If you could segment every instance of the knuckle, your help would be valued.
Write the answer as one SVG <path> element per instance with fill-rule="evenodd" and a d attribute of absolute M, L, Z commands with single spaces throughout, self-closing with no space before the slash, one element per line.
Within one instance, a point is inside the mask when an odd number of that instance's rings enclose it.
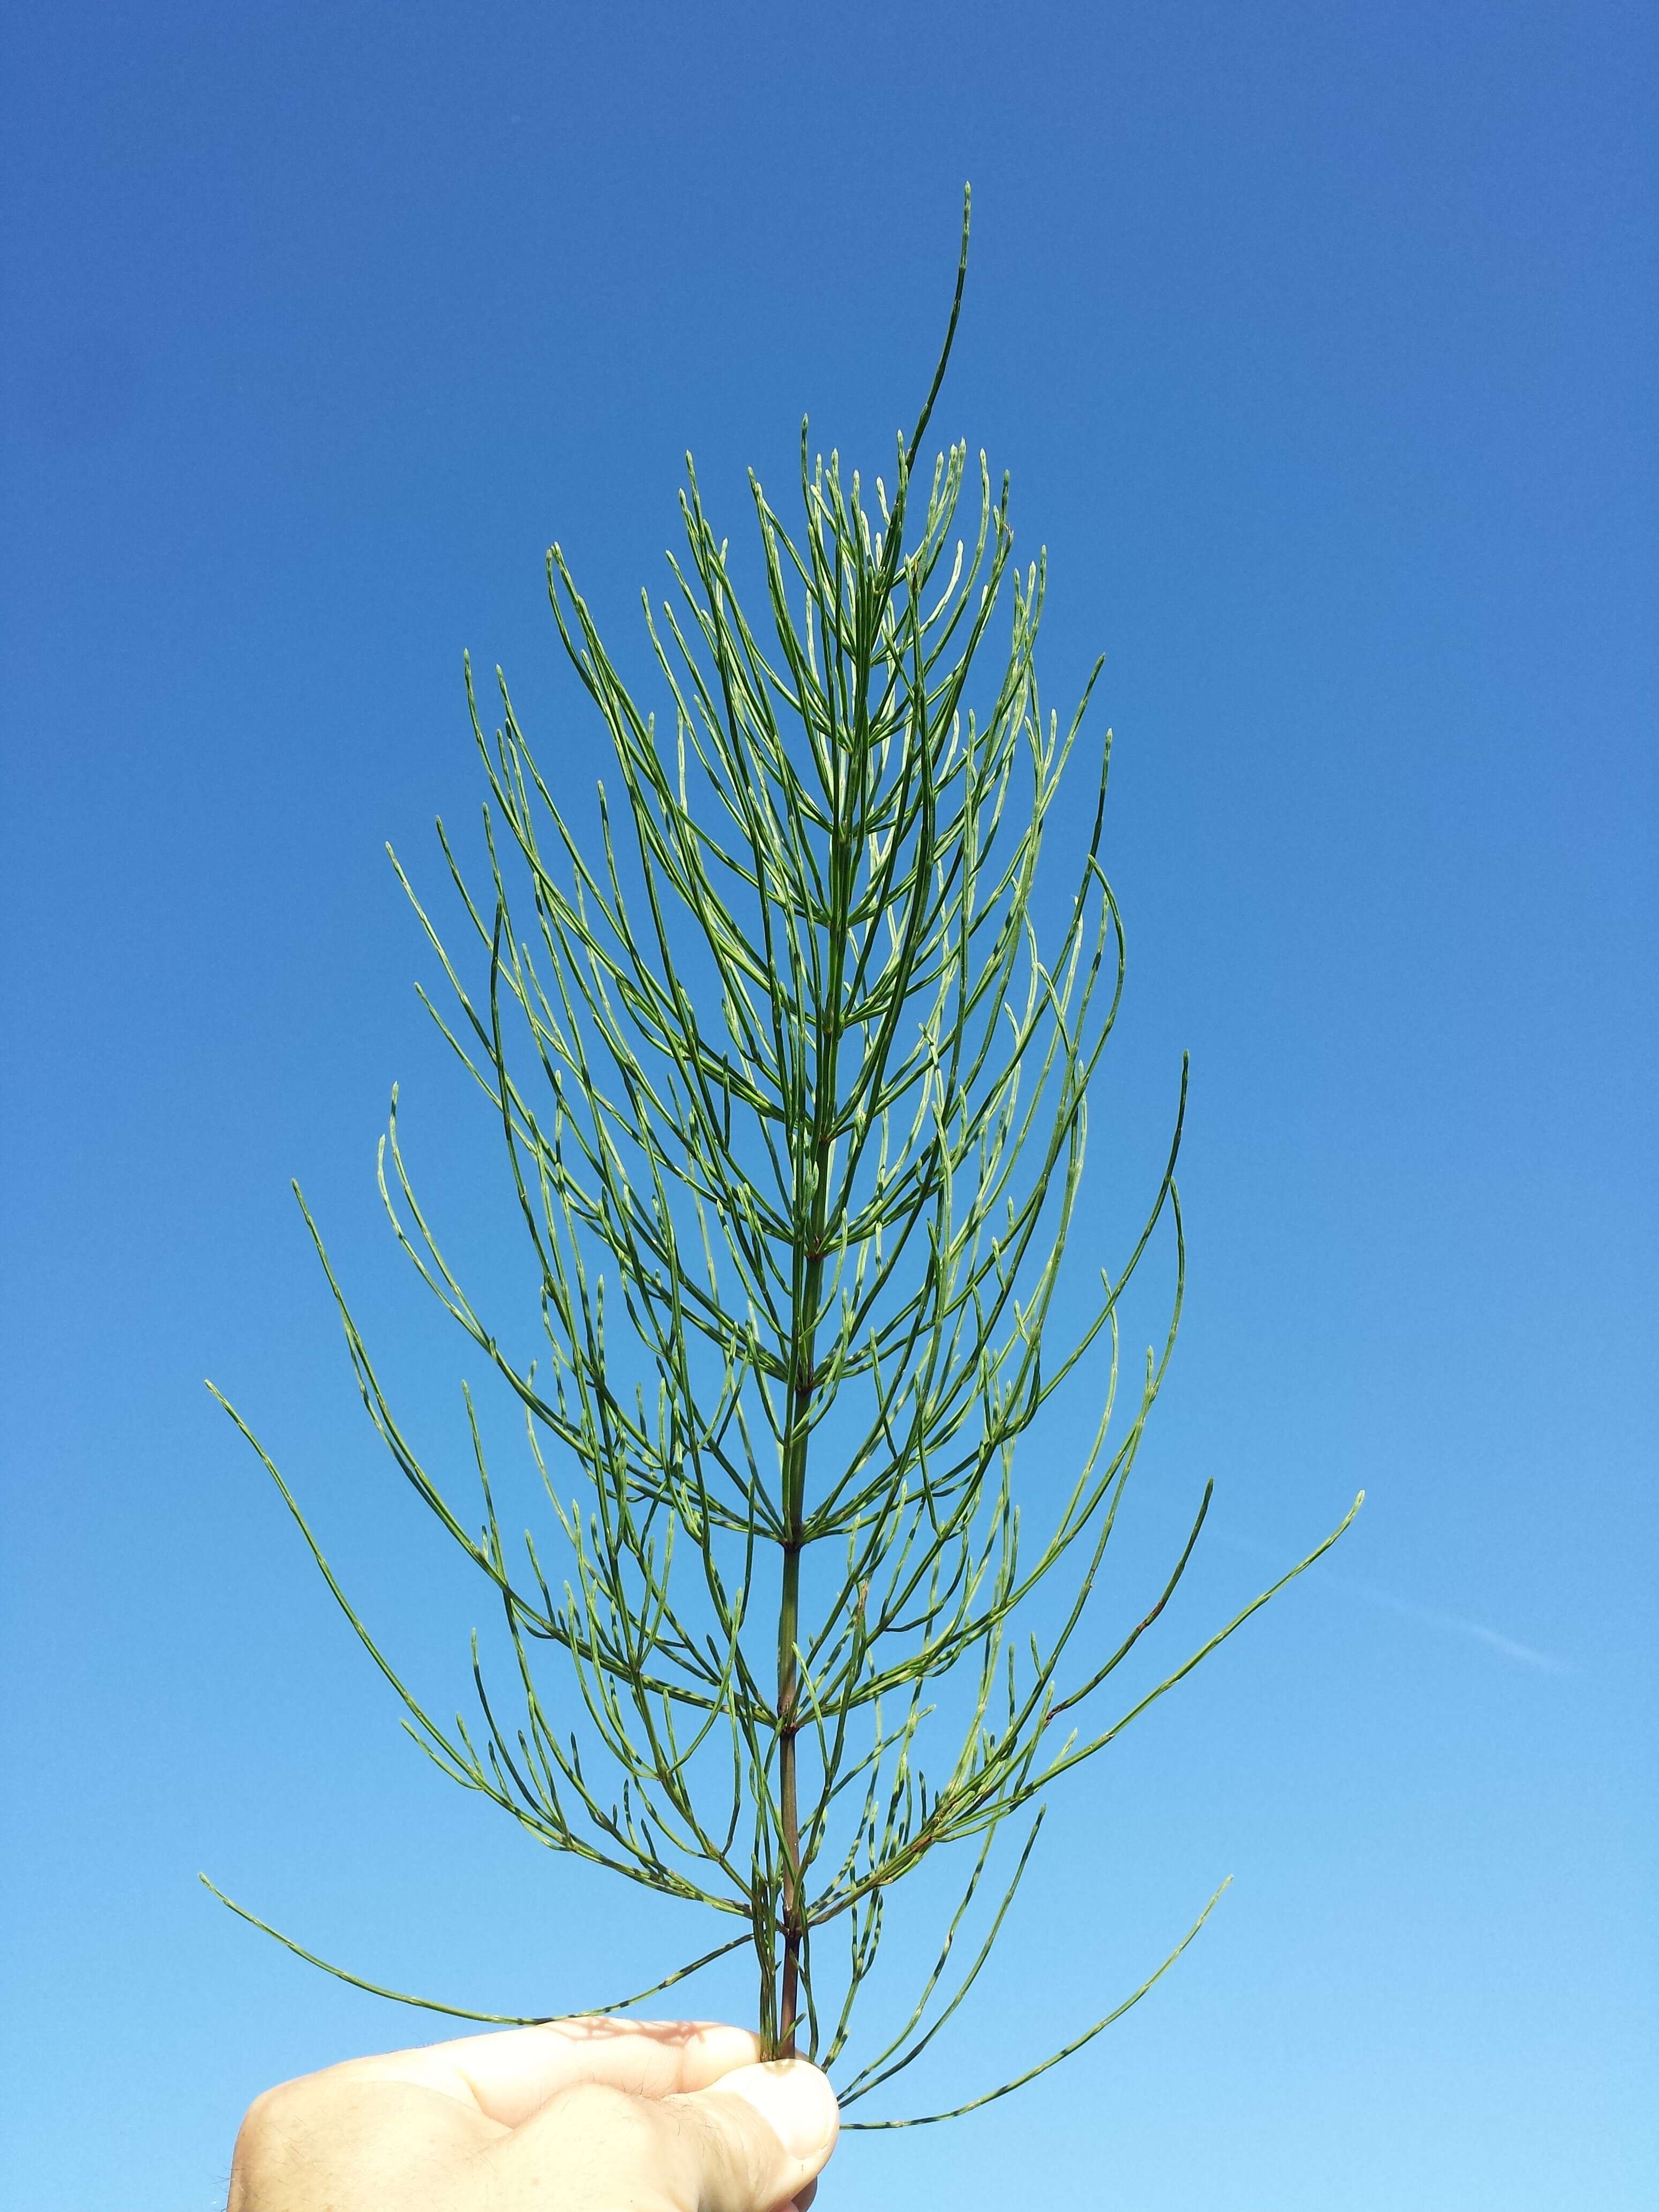
<path fill-rule="evenodd" d="M 306 2104 L 303 2081 L 290 2081 L 266 2089 L 250 2104 L 239 2128 L 233 2154 L 231 2203 L 233 2210 L 248 2202 L 248 2191 L 260 2194 L 271 2178 L 292 2162 L 295 2143 L 304 2133 L 303 2109 Z"/>
<path fill-rule="evenodd" d="M 301 2100 L 299 2082 L 289 2081 L 269 2087 L 254 2099 L 244 2116 L 238 2134 L 238 2148 L 258 2147 L 291 2131 Z"/>
<path fill-rule="evenodd" d="M 577 2124 L 622 2125 L 635 2120 L 637 2100 L 619 2087 L 599 2081 L 574 2082 L 560 2093 L 556 2101 L 560 2114 Z"/>

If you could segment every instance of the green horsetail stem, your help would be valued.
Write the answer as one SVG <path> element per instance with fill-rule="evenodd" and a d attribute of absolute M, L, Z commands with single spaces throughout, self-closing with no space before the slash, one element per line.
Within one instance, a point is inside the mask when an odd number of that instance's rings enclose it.
<path fill-rule="evenodd" d="M 598 843 L 580 843 L 525 738 L 504 678 L 493 733 L 466 688 L 485 783 L 486 877 L 470 878 L 439 825 L 470 954 L 453 952 L 398 866 L 454 1000 L 431 1014 L 489 1103 L 539 1280 L 540 1361 L 523 1365 L 478 1312 L 444 1256 L 404 1163 L 394 1090 L 379 1188 L 407 1258 L 519 1405 L 551 1522 L 509 1550 L 469 1395 L 477 1503 L 457 1507 L 401 1429 L 308 1211 L 366 1408 L 398 1468 L 500 1607 L 514 1715 L 472 1643 L 478 1719 L 443 1723 L 416 1698 L 343 1590 L 291 1489 L 236 1412 L 352 1627 L 403 1703 L 409 1732 L 451 1779 L 492 1801 L 544 1844 L 718 1915 L 729 1935 L 642 1992 L 600 2006 L 566 1991 L 545 2014 L 622 2009 L 748 1946 L 765 2051 L 807 2054 L 832 2071 L 844 2109 L 885 2086 L 928 2048 L 975 1984 L 1030 1863 L 1048 1787 L 1101 1750 L 1339 1537 L 1352 1518 L 1115 1720 L 1094 1701 L 1164 1609 L 1194 1553 L 1211 1492 L 1151 1610 L 1113 1642 L 1084 1625 L 1181 1318 L 1185 1253 L 1176 1172 L 1188 1089 L 1183 1064 L 1168 1158 L 1130 1249 L 1061 1331 L 1054 1307 L 1084 1168 L 1087 1096 L 1124 989 L 1124 930 L 1099 858 L 1111 738 L 1102 739 L 1085 849 L 1054 928 L 1037 927 L 1041 848 L 1100 668 L 1065 728 L 1040 706 L 1035 657 L 1047 568 L 1014 565 L 1007 494 L 979 457 L 974 527 L 957 534 L 969 458 L 956 443 L 916 473 L 963 307 L 968 202 L 948 331 L 925 408 L 874 495 L 800 442 L 801 522 L 793 536 L 751 477 L 765 607 L 750 621 L 690 465 L 673 599 L 645 618 L 673 727 L 642 710 L 615 667 L 556 544 L 547 575 L 558 635 L 614 745 L 621 803 L 600 788 Z M 881 1948 L 889 1899 L 938 1850 L 971 1843 L 975 1863 L 932 1970 L 895 2035 L 857 2054 L 854 2017 Z M 1082 1462 L 1045 1491 L 1046 1534 L 1023 1547 L 1014 1471 L 1021 1439 L 1093 1354 L 1102 1407 Z M 1162 1231 L 1171 1257 L 1169 1317 L 1119 1423 L 1120 1300 Z M 1030 1815 L 1012 1875 L 965 1969 L 951 1963 L 1001 1830 Z M 1155 1974 L 1092 2027 L 994 2090 L 890 2127 L 955 2117 L 1019 2087 L 1089 2041 L 1149 1990 L 1203 1924 L 1214 1898 Z M 404 1995 L 330 1964 L 226 1897 L 225 1904 L 308 1960 L 374 1994 L 478 2021 L 518 2018 Z M 534 1655 L 562 1654 L 561 1687 L 547 1692 Z"/>

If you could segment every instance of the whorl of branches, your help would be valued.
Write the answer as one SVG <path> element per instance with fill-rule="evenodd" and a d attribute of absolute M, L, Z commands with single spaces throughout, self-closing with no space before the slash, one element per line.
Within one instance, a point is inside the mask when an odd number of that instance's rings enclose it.
<path fill-rule="evenodd" d="M 397 1235 L 422 1277 L 520 1401 L 563 1554 L 503 1535 L 469 1396 L 483 1521 L 477 1528 L 422 1462 L 396 1419 L 331 1267 L 362 1397 L 402 1474 L 495 1594 L 514 1661 L 507 1693 L 472 1654 L 481 1721 L 436 1722 L 386 1660 L 335 1579 L 283 1477 L 270 1467 L 348 1617 L 406 1705 L 410 1729 L 443 1770 L 550 1845 L 737 1922 L 734 1935 L 657 1985 L 752 1945 L 764 2045 L 832 2069 L 844 2107 L 884 2084 L 927 2046 L 977 1978 L 1027 1866 L 1048 1785 L 1100 1750 L 1273 1595 L 1270 1589 L 1127 1711 L 1103 1717 L 1098 1695 L 1163 1609 L 1194 1552 L 1210 1489 L 1156 1603 L 1105 1649 L 1085 1615 L 1176 1336 L 1184 1270 L 1176 1174 L 1186 1073 L 1167 1163 L 1131 1248 L 1082 1299 L 1061 1272 L 1084 1165 L 1087 1093 L 1121 997 L 1124 933 L 1099 858 L 1110 734 L 1102 744 L 1086 848 L 1046 945 L 1038 926 L 1039 857 L 1095 682 L 1065 727 L 1040 707 L 1035 659 L 1045 569 L 1014 566 L 1007 501 L 980 457 L 971 547 L 955 528 L 970 471 L 961 444 L 915 473 L 961 305 L 963 267 L 933 392 L 875 496 L 801 444 L 802 521 L 793 534 L 751 477 L 766 590 L 763 619 L 745 614 L 692 472 L 674 599 L 647 619 L 672 728 L 635 703 L 556 545 L 547 571 L 559 635 L 614 744 L 623 804 L 601 797 L 599 848 L 585 852 L 532 753 L 503 680 L 493 735 L 467 690 L 489 789 L 482 889 L 443 843 L 483 981 L 475 989 L 404 877 L 453 990 L 456 1012 L 434 1015 L 494 1108 L 538 1279 L 544 1350 L 520 1367 L 447 1265 L 404 1166 L 394 1101 L 380 1182 Z M 939 1847 L 977 1846 L 938 1961 L 898 2033 L 851 2066 L 848 2035 L 894 1891 Z M 1043 1534 L 1022 1543 L 1015 1470 L 1021 1438 L 1094 1347 L 1105 1378 L 1092 1443 L 1064 1480 L 1042 1480 Z M 1165 1218 L 1175 1255 L 1168 1326 L 1118 1430 L 1119 1302 Z M 951 1958 L 1002 1823 L 1030 1822 L 983 1940 L 952 1980 Z M 532 1656 L 550 1645 L 563 1658 L 556 1692 Z"/>

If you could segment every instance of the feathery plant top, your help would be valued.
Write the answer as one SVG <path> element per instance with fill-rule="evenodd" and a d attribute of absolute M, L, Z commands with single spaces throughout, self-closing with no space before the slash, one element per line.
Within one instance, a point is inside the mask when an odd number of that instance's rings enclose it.
<path fill-rule="evenodd" d="M 746 611 L 691 473 L 674 599 L 646 621 L 672 717 L 653 718 L 626 687 L 556 545 L 548 577 L 559 634 L 614 743 L 622 804 L 601 792 L 598 849 L 579 844 L 501 685 L 501 726 L 472 720 L 488 781 L 486 876 L 471 884 L 446 838 L 479 985 L 417 902 L 459 1010 L 435 1015 L 495 1110 L 540 1288 L 540 1357 L 520 1364 L 447 1266 L 404 1166 L 394 1101 L 380 1182 L 398 1237 L 420 1273 L 518 1400 L 551 1516 L 543 1534 L 503 1534 L 477 1419 L 471 1422 L 484 1520 L 476 1533 L 403 1435 L 331 1269 L 364 1401 L 401 1471 L 493 1590 L 505 1629 L 506 1689 L 473 1652 L 481 1723 L 441 1725 L 411 1694 L 337 1584 L 282 1476 L 270 1468 L 337 1597 L 440 1766 L 550 1844 L 720 1916 L 734 1933 L 626 2005 L 750 1945 L 765 2049 L 813 2057 L 851 2107 L 920 2055 L 974 1984 L 1029 1863 L 1048 1785 L 1100 1749 L 1274 1593 L 1268 1590 L 1126 1712 L 1101 1711 L 1098 1694 L 1162 1610 L 1193 1553 L 1211 1491 L 1161 1593 L 1136 1625 L 1103 1640 L 1087 1608 L 1180 1319 L 1183 1257 L 1176 1171 L 1186 1074 L 1168 1160 L 1129 1250 L 1055 1304 L 1084 1164 L 1087 1097 L 1124 985 L 1124 933 L 1099 858 L 1110 738 L 1100 743 L 1090 833 L 1069 890 L 1038 907 L 1041 848 L 1094 687 L 1064 726 L 1041 708 L 1035 663 L 1044 564 L 1014 565 L 1007 499 L 980 457 L 970 515 L 966 446 L 915 469 L 956 331 L 967 261 L 967 216 L 946 346 L 917 427 L 872 493 L 801 441 L 801 516 L 792 530 L 751 477 L 764 599 Z M 854 2016 L 900 1886 L 945 1844 L 970 1847 L 936 1966 L 876 2048 L 854 2043 Z M 1021 1541 L 1019 1442 L 1068 1381 L 1102 1401 L 1091 1445 L 1060 1479 L 1044 1474 L 1039 1534 Z M 1167 1330 L 1118 1419 L 1119 1301 L 1165 1220 L 1175 1262 Z M 993 1844 L 1024 1814 L 1011 1878 L 971 1917 Z M 938 2119 L 999 2096 L 1082 2045 L 1148 1989 L 1157 1976 L 1060 2051 Z"/>

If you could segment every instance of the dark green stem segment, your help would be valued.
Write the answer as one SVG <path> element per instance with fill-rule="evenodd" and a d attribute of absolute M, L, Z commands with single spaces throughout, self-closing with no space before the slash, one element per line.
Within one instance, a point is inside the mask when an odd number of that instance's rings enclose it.
<path fill-rule="evenodd" d="M 779 1700 L 780 1718 L 780 1797 L 784 1861 L 782 1890 L 783 1954 L 776 2039 L 778 2057 L 795 2056 L 795 2025 L 798 2014 L 800 1954 L 804 1938 L 797 1771 L 798 1702 L 799 1688 L 794 1656 L 795 1624 L 798 1617 L 800 1547 L 792 1541 L 785 1546 L 780 1618 Z"/>
<path fill-rule="evenodd" d="M 804 1869 L 800 1859 L 797 1747 L 800 1721 L 798 1652 L 800 1573 L 804 1534 L 806 1460 L 816 1345 L 815 1321 L 823 1279 L 822 1244 L 827 1159 L 820 1158 L 812 1210 L 814 1249 L 803 1272 L 802 1326 L 799 1331 L 782 1473 L 784 1535 L 778 1640 L 779 1800 L 782 1850 L 782 1960 L 773 2056 L 789 2057 L 795 2056 L 795 2027 L 799 2012 L 801 1954 L 805 1938 Z M 763 2037 L 773 2042 L 763 2021 Z"/>
<path fill-rule="evenodd" d="M 800 1571 L 805 1538 L 805 1479 L 816 1366 L 817 1324 L 823 1292 L 840 1044 L 847 917 L 854 867 L 852 835 L 838 806 L 830 858 L 830 916 L 827 986 L 817 1018 L 811 1147 L 807 1157 L 811 1186 L 804 1249 L 797 1248 L 791 1397 L 782 1465 L 782 1565 L 778 1647 L 779 1802 L 782 1854 L 782 1956 L 775 2039 L 762 2020 L 762 2036 L 772 2056 L 795 2057 L 803 1952 L 807 1936 L 805 1881 L 800 1849 L 797 1748 L 800 1722 L 798 1650 Z M 860 738 L 866 735 L 861 711 L 854 729 Z"/>

